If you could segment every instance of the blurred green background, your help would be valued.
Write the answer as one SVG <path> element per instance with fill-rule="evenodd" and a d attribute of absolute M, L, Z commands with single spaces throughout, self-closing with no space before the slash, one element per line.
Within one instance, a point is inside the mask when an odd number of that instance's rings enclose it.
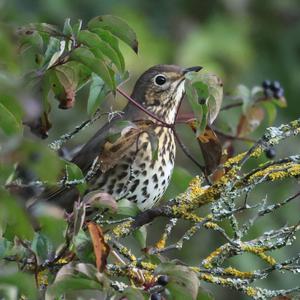
<path fill-rule="evenodd" d="M 137 0 L 109 1 L 89 0 L 85 1 L 75 0 L 0 0 L 0 20 L 5 24 L 16 26 L 32 22 L 46 22 L 62 26 L 66 17 L 70 17 L 74 21 L 79 18 L 87 21 L 96 15 L 107 14 L 114 14 L 126 20 L 136 32 L 139 40 L 139 56 L 134 55 L 124 44 L 123 49 L 127 68 L 130 72 L 131 78 L 124 88 L 130 90 L 138 75 L 153 64 L 172 63 L 186 66 L 201 65 L 207 70 L 220 76 L 224 82 L 225 92 L 230 92 L 237 84 L 242 83 L 250 86 L 261 83 L 264 79 L 279 80 L 285 89 L 288 106 L 286 110 L 280 110 L 276 125 L 299 117 L 300 83 L 300 0 L 272 0 L 268 1 L 248 0 L 175 0 L 145 1 Z M 172 252 L 170 257 L 176 257 L 187 263 L 195 264 L 223 241 L 217 234 L 204 231 L 186 245 L 178 258 L 178 252 Z M 53 107 L 52 119 L 54 127 L 50 134 L 50 140 L 72 128 L 82 120 L 86 119 L 84 95 L 80 95 L 74 110 L 60 112 Z M 297 222 L 299 214 L 299 204 L 295 203 L 265 221 L 259 221 L 254 231 L 262 233 L 261 228 L 266 229 L 277 228 L 287 223 Z M 199 172 L 179 151 L 178 165 L 172 185 L 165 198 L 171 197 L 184 188 L 189 177 Z M 268 200 L 276 202 L 282 200 L 293 192 L 296 186 L 289 182 L 284 182 L 275 189 L 264 186 L 251 195 L 251 202 L 260 201 L 269 190 Z M 300 278 L 279 274 L 264 282 L 264 287 L 292 287 L 299 283 Z M 210 289 L 217 299 L 247 299 L 239 294 L 210 285 L 203 284 Z M 299 141 L 291 139 L 277 149 L 278 157 L 299 153 Z M 232 261 L 243 270 L 254 269 L 262 265 L 250 255 L 245 259 Z M 234 122 L 238 109 L 220 116 L 223 122 Z M 283 259 L 295 253 L 300 244 L 288 248 L 277 257 Z M 155 223 L 150 230 L 150 240 L 155 240 L 154 232 L 161 227 L 161 223 Z M 185 227 L 183 223 L 177 230 L 174 239 L 182 234 Z M 248 146 L 237 144 L 237 151 Z M 196 145 L 191 145 L 192 150 L 197 153 Z M 258 136 L 263 132 L 263 128 L 255 135 Z M 187 180 L 181 180 L 183 175 L 187 176 Z M 81 142 L 80 137 L 74 143 Z M 183 134 L 186 129 L 180 129 Z M 186 166 L 184 170 L 179 166 Z"/>

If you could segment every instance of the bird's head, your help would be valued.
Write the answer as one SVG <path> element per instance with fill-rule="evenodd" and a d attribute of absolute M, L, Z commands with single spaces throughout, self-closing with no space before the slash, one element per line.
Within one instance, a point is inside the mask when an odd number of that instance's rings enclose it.
<path fill-rule="evenodd" d="M 188 68 L 184 68 L 174 65 L 157 65 L 152 67 L 143 73 L 137 81 L 133 90 L 132 97 L 146 108 L 157 116 L 163 121 L 170 124 L 174 122 L 179 105 L 184 94 L 184 83 L 186 74 L 193 71 L 197 72 L 203 68 L 199 66 Z"/>

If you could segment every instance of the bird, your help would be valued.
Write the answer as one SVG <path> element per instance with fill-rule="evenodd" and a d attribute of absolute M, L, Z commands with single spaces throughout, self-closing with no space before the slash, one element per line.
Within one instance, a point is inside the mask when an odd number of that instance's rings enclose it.
<path fill-rule="evenodd" d="M 185 68 L 175 65 L 168 65 L 163 64 L 153 66 L 144 72 L 135 83 L 131 97 L 156 118 L 151 117 L 132 103 L 128 103 L 122 115 L 122 119 L 129 120 L 133 126 L 128 129 L 117 142 L 111 143 L 108 138 L 118 125 L 119 117 L 103 125 L 81 149 L 72 160 L 82 171 L 84 175 L 88 173 L 96 159 L 99 167 L 88 180 L 88 191 L 101 191 L 112 195 L 117 201 L 124 198 L 136 204 L 138 208 L 142 211 L 152 208 L 161 198 L 169 185 L 175 162 L 176 146 L 174 133 L 171 127 L 165 125 L 174 123 L 182 99 L 185 93 L 185 81 L 187 73 L 200 71 L 202 67 L 198 66 Z M 74 202 L 78 200 L 79 193 L 75 186 L 47 189 L 39 198 L 59 206 L 69 211 L 73 210 Z M 157 149 L 153 149 L 155 143 Z M 155 151 L 156 157 L 152 157 Z M 134 136 L 135 141 L 131 142 Z M 117 153 L 112 153 L 113 149 Z"/>

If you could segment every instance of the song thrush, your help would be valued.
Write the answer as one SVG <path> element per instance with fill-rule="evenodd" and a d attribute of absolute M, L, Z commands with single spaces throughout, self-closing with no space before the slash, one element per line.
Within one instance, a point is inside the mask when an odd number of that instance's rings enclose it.
<path fill-rule="evenodd" d="M 145 210 L 155 205 L 164 193 L 169 184 L 174 165 L 176 146 L 173 132 L 171 128 L 160 123 L 135 106 L 130 103 L 126 106 L 122 118 L 130 121 L 138 128 L 132 136 L 126 132 L 116 144 L 108 143 L 108 137 L 118 125 L 118 119 L 113 120 L 102 127 L 79 152 L 72 161 L 80 167 L 84 174 L 87 174 L 96 158 L 98 157 L 99 168 L 89 181 L 89 191 L 101 190 L 112 195 L 117 199 L 125 198 L 136 203 L 140 210 Z M 156 115 L 159 119 L 168 124 L 172 124 L 175 120 L 178 108 L 184 93 L 185 74 L 192 71 L 199 71 L 201 67 L 182 68 L 175 65 L 156 65 L 142 74 L 135 84 L 131 97 L 149 111 Z M 69 210 L 73 208 L 73 204 L 78 198 L 78 192 L 75 187 L 69 188 L 64 187 L 43 195 L 43 198 Z M 156 158 L 153 157 L 153 137 L 153 133 L 157 138 Z M 137 140 L 128 147 L 124 146 L 133 135 Z M 107 167 L 100 166 L 106 160 Z M 107 153 L 103 159 L 103 152 Z M 108 147 L 112 152 L 107 151 Z"/>

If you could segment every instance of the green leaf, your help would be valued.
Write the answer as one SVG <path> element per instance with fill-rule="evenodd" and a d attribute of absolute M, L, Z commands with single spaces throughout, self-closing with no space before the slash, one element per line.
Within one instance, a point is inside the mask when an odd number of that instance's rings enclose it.
<path fill-rule="evenodd" d="M 246 113 L 251 106 L 253 105 L 252 100 L 251 92 L 249 88 L 244 85 L 238 85 L 234 93 L 234 96 L 238 97 L 236 98 L 242 100 L 243 103 L 242 108 L 244 114 L 246 114 Z"/>
<path fill-rule="evenodd" d="M 95 262 L 95 256 L 94 254 L 93 245 L 89 236 L 87 236 L 85 232 L 81 229 L 80 229 L 77 235 L 73 237 L 73 242 L 75 249 L 76 256 L 79 258 L 81 262 L 91 263 L 94 264 Z"/>
<path fill-rule="evenodd" d="M 72 59 L 80 62 L 90 69 L 93 72 L 100 76 L 103 80 L 109 87 L 110 89 L 115 90 L 115 82 L 114 77 L 112 77 L 110 72 L 104 61 L 100 59 L 95 57 L 93 53 L 88 49 L 84 47 L 81 47 L 74 50 L 71 55 Z"/>
<path fill-rule="evenodd" d="M 61 170 L 63 166 L 63 161 L 59 158 L 55 152 L 51 150 L 45 145 L 32 142 L 28 141 L 23 142 L 18 149 L 18 153 L 22 159 L 21 160 L 23 163 L 25 168 L 31 169 L 34 173 L 40 180 L 53 182 L 57 180 L 57 179 L 61 173 Z"/>
<path fill-rule="evenodd" d="M 199 74 L 201 81 L 205 83 L 206 83 L 208 87 L 209 96 L 207 100 L 207 106 L 208 110 L 207 112 L 208 116 L 207 118 L 209 125 L 213 123 L 220 111 L 223 99 L 223 83 L 221 79 L 215 75 L 214 74 L 206 73 Z"/>
<path fill-rule="evenodd" d="M 146 226 L 143 226 L 139 228 L 133 232 L 133 235 L 136 240 L 139 244 L 139 245 L 141 248 L 145 248 L 146 247 L 147 231 Z"/>
<path fill-rule="evenodd" d="M 136 288 L 135 288 L 130 287 L 126 288 L 122 294 L 122 300 L 124 297 L 128 300 L 144 300 L 145 298 L 140 290 Z"/>
<path fill-rule="evenodd" d="M 67 225 L 67 224 L 66 220 L 51 216 L 49 216 L 46 211 L 45 214 L 41 215 L 38 216 L 38 221 L 41 227 L 41 229 L 40 233 L 47 237 L 53 245 L 53 247 L 57 247 L 65 241 L 65 237 L 64 235 Z"/>
<path fill-rule="evenodd" d="M 73 213 L 74 211 L 74 218 L 73 216 L 74 222 L 73 228 L 74 226 L 73 232 L 73 236 L 76 236 L 79 232 L 82 227 L 85 220 L 86 212 L 86 206 L 85 204 L 81 202 L 77 204 L 76 201 L 74 207 Z"/>
<path fill-rule="evenodd" d="M 1 120 L 0 124 L 0 128 L 2 128 L 3 132 L 7 135 L 17 134 L 22 132 L 22 124 L 19 118 L 18 113 L 16 113 L 16 115 L 6 107 L 2 101 L 2 99 L 0 99 L 0 120 Z"/>
<path fill-rule="evenodd" d="M 263 101 L 265 102 L 261 102 L 262 107 L 266 110 L 268 117 L 268 123 L 270 127 L 274 122 L 276 118 L 277 114 L 277 110 L 273 102 L 269 101 Z"/>
<path fill-rule="evenodd" d="M 192 86 L 196 89 L 198 97 L 200 104 L 204 104 L 208 107 L 207 118 L 205 118 L 209 124 L 213 123 L 219 113 L 223 99 L 223 84 L 220 78 L 213 74 L 209 73 L 195 73 L 195 72 L 188 75 L 188 80 L 192 81 Z"/>
<path fill-rule="evenodd" d="M 117 38 L 112 34 L 108 31 L 100 28 L 93 28 L 92 31 L 93 32 L 97 34 L 101 39 L 107 43 L 114 49 L 117 54 L 118 55 L 121 66 L 121 70 L 124 71 L 125 69 L 125 63 L 124 58 L 120 50 L 119 46 L 119 42 Z"/>
<path fill-rule="evenodd" d="M 72 180 L 81 180 L 85 177 L 84 176 L 81 169 L 75 164 L 70 162 L 66 162 L 66 173 L 67 179 L 71 181 Z"/>
<path fill-rule="evenodd" d="M 35 31 L 53 36 L 60 36 L 61 34 L 61 32 L 53 25 L 46 23 L 31 23 L 27 25 L 20 28 L 19 27 L 19 32 L 21 33 L 31 31 Z"/>
<path fill-rule="evenodd" d="M 106 30 L 107 30 L 124 42 L 128 45 L 137 53 L 138 51 L 138 43 L 137 38 L 135 33 L 132 29 L 125 21 L 120 18 L 110 15 L 102 15 L 104 16 L 99 16 L 92 19 L 88 24 L 88 29 L 92 30 L 96 28 L 100 28 Z"/>
<path fill-rule="evenodd" d="M 63 65 L 59 66 L 58 66 L 55 68 L 57 76 L 62 85 L 66 88 L 65 89 L 71 86 L 75 88 L 77 88 L 76 87 L 78 83 L 78 70 L 76 65 L 72 62 L 69 62 Z"/>
<path fill-rule="evenodd" d="M 21 31 L 22 36 L 20 38 L 20 48 L 21 52 L 23 52 L 30 47 L 32 47 L 35 49 L 33 50 L 41 51 L 43 50 L 43 46 L 44 44 L 43 39 L 40 33 L 35 31 L 36 32 L 30 32 L 30 34 L 29 34 L 24 33 L 23 35 Z"/>
<path fill-rule="evenodd" d="M 206 100 L 209 96 L 209 89 L 207 84 L 203 82 L 198 81 L 193 83 L 193 87 L 196 89 L 199 101 L 198 102 L 206 101 Z"/>
<path fill-rule="evenodd" d="M 197 86 L 195 87 L 190 80 L 186 79 L 185 82 L 185 87 L 187 98 L 190 104 L 195 116 L 196 120 L 196 125 L 197 129 L 196 132 L 196 136 L 199 136 L 204 130 L 206 126 L 207 116 L 207 111 L 208 113 L 207 106 L 204 104 L 200 104 L 199 102 L 199 98 L 197 88 L 198 88 L 199 92 L 203 92 L 202 96 L 203 95 L 207 95 L 206 89 L 204 89 L 203 85 L 199 83 L 198 87 Z M 200 99 L 201 101 L 202 103 L 202 99 Z"/>
<path fill-rule="evenodd" d="M 109 92 L 109 91 L 105 85 L 104 81 L 97 75 L 94 73 L 92 73 L 91 83 L 90 87 L 88 100 L 87 103 L 87 110 L 88 114 L 93 114 L 98 107 L 100 107 L 105 97 Z"/>
<path fill-rule="evenodd" d="M 49 257 L 53 250 L 53 246 L 49 239 L 44 235 L 40 233 L 36 232 L 35 235 L 31 245 L 32 250 L 35 252 L 39 260 L 39 263 L 43 263 L 45 260 L 49 259 Z"/>
<path fill-rule="evenodd" d="M 101 289 L 101 285 L 93 280 L 81 278 L 77 278 L 72 276 L 67 276 L 67 277 L 54 283 L 47 289 L 47 293 L 48 297 L 58 297 L 65 294 L 66 293 L 71 292 L 75 290 L 96 289 Z M 47 298 L 50 299 L 54 299 L 52 298 Z"/>
<path fill-rule="evenodd" d="M 22 239 L 32 239 L 34 235 L 34 231 L 32 227 L 28 216 L 24 207 L 23 208 L 19 202 L 15 199 L 9 195 L 6 191 L 0 190 L 0 212 L 1 210 L 0 219 L 0 223 L 2 228 L 6 227 L 5 236 L 8 240 L 12 241 L 16 235 Z"/>
<path fill-rule="evenodd" d="M 67 18 L 65 21 L 63 29 L 63 34 L 68 36 L 72 36 L 73 35 L 73 31 L 72 27 L 70 23 L 70 18 Z"/>
<path fill-rule="evenodd" d="M 84 179 L 84 176 L 81 169 L 75 164 L 70 162 L 66 162 L 66 177 L 68 181 L 78 180 L 80 181 Z M 81 192 L 79 193 L 83 193 L 85 191 L 86 187 L 86 183 L 80 183 L 76 185 L 76 188 Z"/>
<path fill-rule="evenodd" d="M 118 208 L 117 213 L 120 215 L 131 216 L 135 216 L 140 212 L 136 204 L 131 201 L 130 201 L 126 199 L 120 199 L 122 200 L 118 201 Z"/>
<path fill-rule="evenodd" d="M 181 265 L 177 265 L 174 263 L 164 263 L 159 265 L 155 271 L 155 274 L 160 275 L 168 275 L 169 279 L 169 283 L 166 285 L 166 289 L 171 293 L 172 299 L 177 300 L 185 299 L 186 300 L 196 300 L 198 292 L 199 286 L 199 281 L 196 273 L 186 266 Z"/>
<path fill-rule="evenodd" d="M 117 68 L 120 72 L 121 72 L 125 71 L 122 69 L 122 64 L 119 58 L 118 54 L 110 44 L 100 39 L 98 35 L 94 33 L 87 30 L 82 30 L 78 35 L 78 42 L 83 44 L 87 46 L 94 54 L 97 58 L 102 59 L 103 59 L 103 55 L 107 57 Z"/>
<path fill-rule="evenodd" d="M 0 103 L 2 103 L 9 111 L 13 112 L 13 113 L 15 117 L 20 123 L 22 122 L 23 112 L 22 106 L 20 104 L 16 98 L 9 94 L 5 94 L 7 93 L 0 95 Z"/>
<path fill-rule="evenodd" d="M 72 30 L 75 36 L 76 37 L 77 37 L 82 27 L 82 20 L 80 19 L 73 25 Z"/>
<path fill-rule="evenodd" d="M 285 98 L 283 97 L 279 98 L 281 99 L 277 99 L 275 98 L 270 101 L 279 107 L 282 108 L 286 108 L 287 106 L 287 102 Z"/>
<path fill-rule="evenodd" d="M 61 41 L 58 39 L 54 37 L 50 37 L 50 38 L 47 49 L 45 53 L 43 64 L 43 68 L 44 66 L 47 70 L 48 69 L 55 64 L 55 63 L 63 53 L 65 49 L 66 42 L 65 41 Z"/>
<path fill-rule="evenodd" d="M 63 88 L 63 93 L 58 94 L 58 99 L 60 102 L 59 108 L 66 109 L 71 108 L 74 106 L 76 94 L 76 90 L 78 85 L 79 79 L 79 73 L 78 66 L 79 65 L 74 62 L 69 62 L 63 65 L 59 66 L 58 65 L 55 69 L 56 75 L 59 81 Z"/>
<path fill-rule="evenodd" d="M 175 166 L 174 170 L 173 171 L 171 182 L 164 196 L 164 198 L 168 199 L 173 197 L 185 191 L 193 177 L 186 169 L 178 166 Z"/>
<path fill-rule="evenodd" d="M 25 272 L 12 273 L 11 270 L 5 270 L 4 267 L 2 271 L 0 274 L 0 281 L 2 285 L 6 284 L 9 285 L 14 286 L 18 288 L 20 294 L 26 296 L 27 299 L 38 299 L 37 290 L 35 284 L 34 275 L 29 274 L 31 275 L 25 273 Z"/>
<path fill-rule="evenodd" d="M 1 238 L 0 241 L 0 259 L 4 258 L 4 257 L 8 256 L 13 246 L 13 243 L 4 238 Z M 3 232 L 0 232 L 1 237 L 3 234 Z"/>
<path fill-rule="evenodd" d="M 197 300 L 215 300 L 215 299 L 212 293 L 208 290 L 201 287 L 200 286 L 199 291 L 197 296 Z"/>

